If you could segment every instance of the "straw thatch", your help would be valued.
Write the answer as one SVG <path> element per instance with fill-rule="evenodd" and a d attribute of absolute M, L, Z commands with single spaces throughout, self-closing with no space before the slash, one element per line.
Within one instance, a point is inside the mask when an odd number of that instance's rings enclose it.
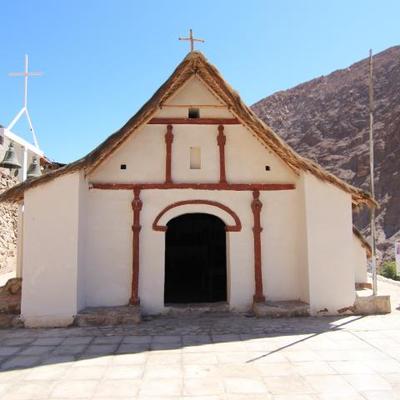
<path fill-rule="evenodd" d="M 222 77 L 216 68 L 208 62 L 200 52 L 190 52 L 178 66 L 173 73 L 146 104 L 118 131 L 113 134 L 94 150 L 83 158 L 56 170 L 48 173 L 38 178 L 23 182 L 0 195 L 0 201 L 19 201 L 23 199 L 24 191 L 50 181 L 61 175 L 74 172 L 83 169 L 88 175 L 117 149 L 131 134 L 150 119 L 164 103 L 170 97 L 190 78 L 194 75 L 204 82 L 213 94 L 220 99 L 239 120 L 262 144 L 273 152 L 279 157 L 296 173 L 303 171 L 309 172 L 318 178 L 334 185 L 352 195 L 353 205 L 358 206 L 364 204 L 375 207 L 376 203 L 369 194 L 346 183 L 323 169 L 315 163 L 299 155 L 262 121 L 242 102 L 239 96 Z"/>
<path fill-rule="evenodd" d="M 354 226 L 353 227 L 353 233 L 361 243 L 362 247 L 366 250 L 368 258 L 371 258 L 372 254 L 372 249 L 370 244 L 369 243 L 358 229 Z"/>

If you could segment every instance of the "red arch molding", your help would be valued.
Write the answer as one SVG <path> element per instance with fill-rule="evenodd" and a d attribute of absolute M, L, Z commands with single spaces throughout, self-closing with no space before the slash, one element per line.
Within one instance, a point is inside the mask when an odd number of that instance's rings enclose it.
<path fill-rule="evenodd" d="M 184 200 L 186 201 L 181 201 L 173 203 L 164 208 L 157 216 L 154 221 L 152 225 L 153 230 L 157 231 L 161 231 L 163 232 L 167 231 L 167 226 L 158 224 L 159 221 L 165 213 L 174 208 L 185 205 L 192 204 L 203 204 L 213 206 L 223 210 L 231 216 L 235 220 L 235 225 L 226 225 L 225 230 L 228 232 L 236 232 L 241 231 L 242 226 L 239 218 L 235 212 L 228 207 L 221 203 L 215 201 L 203 200 Z"/>

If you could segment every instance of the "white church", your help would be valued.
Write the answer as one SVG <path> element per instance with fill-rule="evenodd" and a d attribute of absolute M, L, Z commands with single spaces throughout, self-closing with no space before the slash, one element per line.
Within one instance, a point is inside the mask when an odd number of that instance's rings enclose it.
<path fill-rule="evenodd" d="M 152 97 L 126 124 L 85 157 L 61 168 L 23 182 L 0 195 L 0 201 L 17 202 L 24 206 L 23 227 L 19 235 L 22 251 L 22 303 L 21 316 L 27 326 L 69 326 L 79 312 L 90 307 L 138 306 L 142 314 L 160 314 L 176 306 L 204 304 L 224 304 L 230 311 L 243 311 L 282 304 L 302 304 L 310 315 L 340 314 L 352 309 L 356 296 L 355 284 L 365 284 L 368 246 L 353 229 L 352 210 L 362 206 L 375 207 L 375 202 L 368 194 L 346 183 L 295 152 L 245 105 L 237 94 L 199 51 L 189 53 Z"/>

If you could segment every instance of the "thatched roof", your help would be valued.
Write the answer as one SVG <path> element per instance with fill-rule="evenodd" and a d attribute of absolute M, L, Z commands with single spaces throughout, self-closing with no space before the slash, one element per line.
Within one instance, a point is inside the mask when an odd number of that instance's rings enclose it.
<path fill-rule="evenodd" d="M 87 175 L 97 167 L 118 148 L 136 130 L 151 119 L 163 103 L 175 93 L 190 78 L 194 75 L 201 80 L 220 101 L 226 104 L 234 116 L 267 148 L 273 152 L 296 173 L 303 171 L 308 172 L 320 179 L 330 183 L 351 194 L 355 206 L 366 204 L 371 207 L 377 205 L 369 194 L 346 183 L 332 174 L 326 171 L 314 162 L 299 155 L 288 145 L 269 127 L 255 115 L 251 109 L 243 103 L 239 96 L 222 77 L 216 68 L 199 52 L 190 52 L 167 80 L 141 109 L 119 130 L 113 134 L 89 154 L 78 160 L 63 167 L 39 177 L 23 182 L 0 195 L 0 201 L 19 201 L 23 199 L 24 191 L 50 181 L 62 175 L 74 172 L 83 169 Z"/>
<path fill-rule="evenodd" d="M 364 247 L 367 253 L 368 258 L 371 258 L 372 254 L 372 249 L 370 244 L 369 243 L 358 229 L 354 226 L 353 227 L 353 233 L 361 243 L 362 247 Z"/>

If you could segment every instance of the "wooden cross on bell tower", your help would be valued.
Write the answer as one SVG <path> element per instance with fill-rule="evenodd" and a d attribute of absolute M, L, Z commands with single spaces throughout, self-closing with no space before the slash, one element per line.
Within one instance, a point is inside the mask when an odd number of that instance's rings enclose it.
<path fill-rule="evenodd" d="M 193 52 L 194 50 L 194 42 L 199 42 L 204 43 L 205 41 L 206 40 L 194 38 L 193 35 L 192 29 L 190 29 L 189 32 L 189 37 L 183 38 L 179 37 L 179 40 L 184 41 L 190 41 L 190 52 Z"/>
<path fill-rule="evenodd" d="M 40 72 L 29 72 L 29 62 L 28 55 L 25 55 L 25 67 L 23 72 L 15 72 L 9 73 L 9 76 L 15 77 L 24 76 L 24 100 L 22 109 L 19 112 L 14 118 L 7 128 L 10 131 L 19 120 L 23 114 L 25 114 L 29 124 L 35 146 L 39 149 L 37 138 L 33 127 L 28 109 L 28 78 L 34 76 L 40 76 L 43 74 Z"/>

